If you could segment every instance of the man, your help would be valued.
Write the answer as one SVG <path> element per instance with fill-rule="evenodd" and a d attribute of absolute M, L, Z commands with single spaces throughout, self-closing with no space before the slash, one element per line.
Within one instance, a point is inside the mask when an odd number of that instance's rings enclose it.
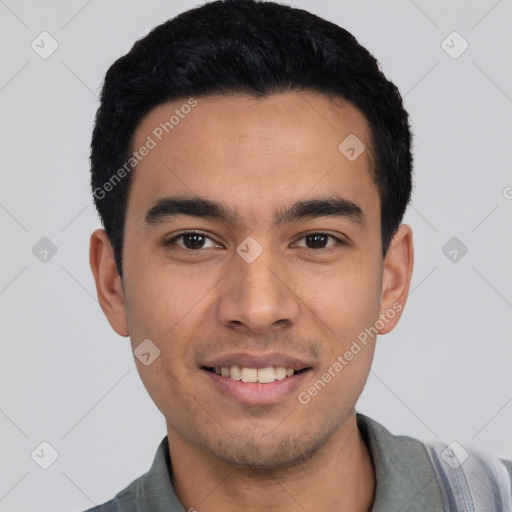
<path fill-rule="evenodd" d="M 152 469 L 95 511 L 274 511 L 441 511 L 471 498 L 476 477 L 481 483 L 489 510 L 501 510 L 510 498 L 511 462 L 488 458 L 480 477 L 476 467 L 464 474 L 462 457 L 450 468 L 443 468 L 439 452 L 414 439 L 390 434 L 383 426 L 354 410 L 371 368 L 377 335 L 389 333 L 397 323 L 405 306 L 413 265 L 412 230 L 401 222 L 411 194 L 411 132 L 399 91 L 382 73 L 376 60 L 345 30 L 304 11 L 270 2 L 230 0 L 207 3 L 157 27 L 107 71 L 92 141 L 92 189 L 105 229 L 92 233 L 90 259 L 100 304 L 115 332 L 130 338 L 141 380 L 166 421 L 168 435 L 159 446 Z M 458 493 L 452 489 L 450 469 L 468 484 Z"/>

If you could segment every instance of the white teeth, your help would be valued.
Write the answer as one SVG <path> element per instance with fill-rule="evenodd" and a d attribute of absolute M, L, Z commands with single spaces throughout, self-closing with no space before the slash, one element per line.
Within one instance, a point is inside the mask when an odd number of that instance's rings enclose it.
<path fill-rule="evenodd" d="M 270 383 L 276 380 L 281 380 L 287 377 L 291 377 L 295 372 L 295 370 L 291 368 L 287 368 L 283 366 L 269 367 L 259 369 L 246 367 L 242 367 L 238 365 L 233 365 L 230 367 L 215 367 L 214 369 L 216 374 L 221 375 L 226 378 L 230 378 L 234 380 L 250 383 Z"/>
<path fill-rule="evenodd" d="M 258 369 L 258 374 L 257 378 L 258 382 L 262 383 L 266 383 L 273 382 L 274 380 L 274 369 L 271 367 L 266 367 L 268 368 Z"/>
<path fill-rule="evenodd" d="M 287 371 L 285 367 L 279 366 L 281 367 L 275 367 L 274 370 L 274 375 L 276 380 L 280 380 L 284 379 L 287 375 Z"/>
<path fill-rule="evenodd" d="M 242 368 L 241 373 L 241 380 L 244 382 L 250 382 L 254 383 L 258 381 L 258 370 L 253 368 Z"/>
<path fill-rule="evenodd" d="M 241 368 L 237 365 L 232 365 L 230 368 L 229 374 L 229 378 L 233 379 L 234 380 L 241 380 L 242 376 L 241 375 Z"/>

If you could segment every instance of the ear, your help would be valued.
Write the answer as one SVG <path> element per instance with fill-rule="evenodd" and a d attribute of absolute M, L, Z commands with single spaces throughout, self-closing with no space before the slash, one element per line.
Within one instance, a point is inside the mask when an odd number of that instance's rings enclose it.
<path fill-rule="evenodd" d="M 392 241 L 385 258 L 382 279 L 380 317 L 384 326 L 377 332 L 380 334 L 386 334 L 392 330 L 396 325 L 400 318 L 407 299 L 413 269 L 414 257 L 412 234 L 412 230 L 408 225 L 402 224 L 399 227 Z"/>
<path fill-rule="evenodd" d="M 115 264 L 114 253 L 110 240 L 104 229 L 98 229 L 92 233 L 90 240 L 90 248 L 89 259 L 92 272 L 94 276 L 99 303 L 113 330 L 121 336 L 128 336 L 129 333 L 127 325 L 123 286 Z"/>

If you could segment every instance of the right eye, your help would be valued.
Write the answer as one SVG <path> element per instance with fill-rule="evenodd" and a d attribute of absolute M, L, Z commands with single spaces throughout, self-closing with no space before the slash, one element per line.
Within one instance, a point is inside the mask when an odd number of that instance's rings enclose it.
<path fill-rule="evenodd" d="M 209 240 L 215 244 L 210 247 L 217 247 L 221 244 L 217 244 L 213 239 L 206 235 L 206 233 L 198 231 L 186 231 L 164 241 L 164 246 L 169 247 L 173 250 L 175 249 L 187 252 L 197 252 L 204 248 L 204 244 L 206 240 Z M 181 239 L 183 241 L 182 245 L 176 242 Z"/>

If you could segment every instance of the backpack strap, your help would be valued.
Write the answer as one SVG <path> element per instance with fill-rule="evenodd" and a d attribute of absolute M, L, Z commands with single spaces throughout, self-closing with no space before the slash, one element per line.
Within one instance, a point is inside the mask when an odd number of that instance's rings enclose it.
<path fill-rule="evenodd" d="M 465 449 L 455 441 L 447 445 L 439 441 L 424 444 L 437 480 L 440 490 L 445 512 L 455 512 L 512 511 L 512 485 L 509 473 L 503 462 L 493 455 L 482 452 L 473 447 Z"/>

